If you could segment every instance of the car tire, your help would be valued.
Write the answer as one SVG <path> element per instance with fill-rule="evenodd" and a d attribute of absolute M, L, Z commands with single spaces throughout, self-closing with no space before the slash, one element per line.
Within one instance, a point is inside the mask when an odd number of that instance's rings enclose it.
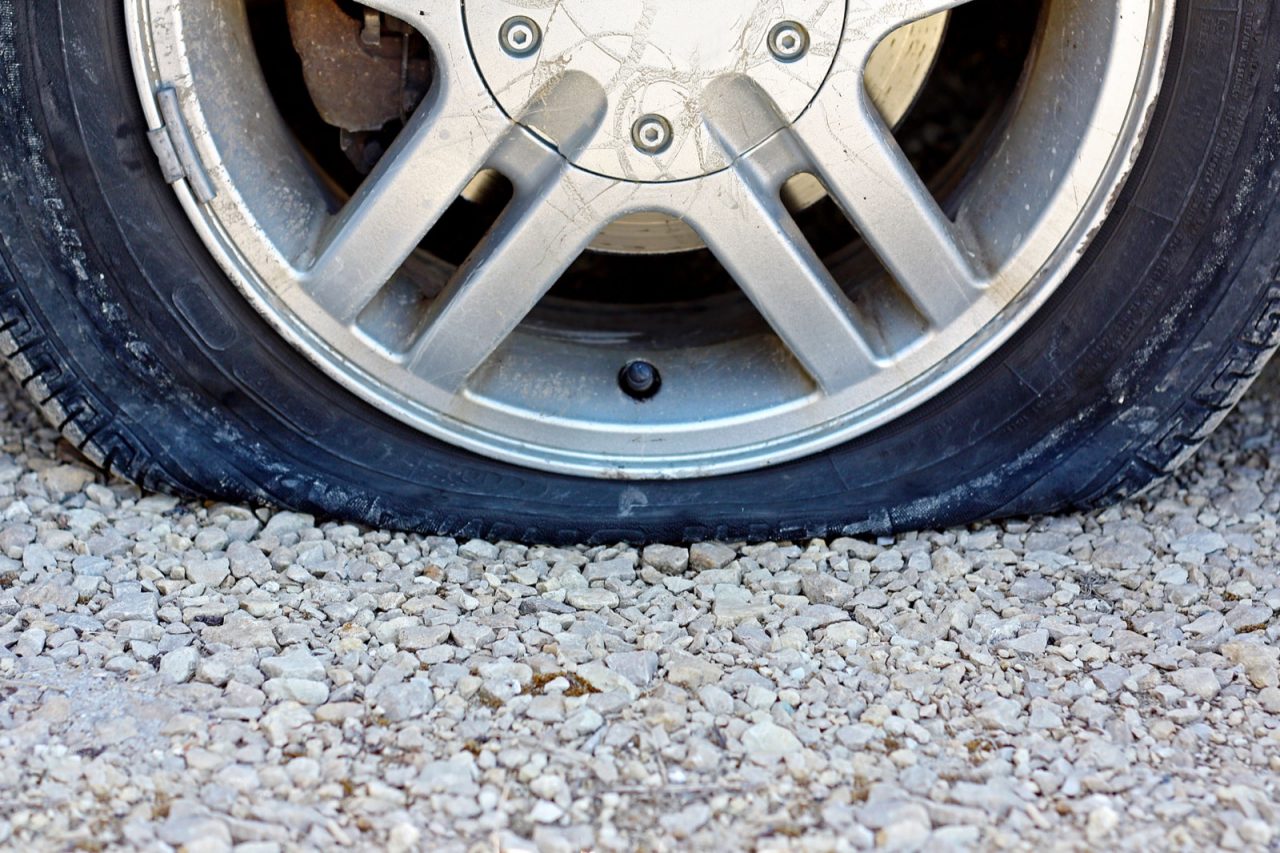
<path fill-rule="evenodd" d="M 152 153 L 131 67 L 120 3 L 106 0 L 0 0 L 0 345 L 13 373 L 66 438 L 97 464 L 150 490 L 278 506 L 332 518 L 438 534 L 562 542 L 744 539 L 875 534 L 1095 506 L 1136 494 L 1183 462 L 1238 400 L 1272 353 L 1280 330 L 1280 2 L 1179 3 L 1164 81 L 1138 159 L 1097 234 L 1066 280 L 1015 334 L 945 391 L 883 426 L 822 451 L 753 470 L 702 477 L 626 480 L 568 475 L 487 458 L 425 434 L 352 394 L 286 341 L 234 286 L 195 232 Z"/>

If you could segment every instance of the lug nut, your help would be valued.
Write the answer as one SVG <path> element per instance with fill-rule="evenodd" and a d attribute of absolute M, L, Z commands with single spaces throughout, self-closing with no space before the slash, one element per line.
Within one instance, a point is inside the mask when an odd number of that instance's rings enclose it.
<path fill-rule="evenodd" d="M 769 34 L 768 45 L 771 52 L 776 59 L 783 62 L 790 62 L 798 60 L 806 54 L 809 48 L 810 41 L 808 32 L 803 25 L 795 21 L 783 21 L 773 27 Z"/>
<path fill-rule="evenodd" d="M 647 361 L 636 360 L 630 362 L 623 367 L 619 375 L 619 383 L 623 391 L 634 399 L 642 401 L 650 398 L 657 394 L 661 387 L 661 377 L 656 367 Z"/>
<path fill-rule="evenodd" d="M 515 16 L 507 20 L 502 26 L 500 32 L 500 42 L 504 51 L 513 56 L 522 57 L 532 54 L 539 48 L 542 37 L 541 29 L 536 22 L 525 16 Z"/>
<path fill-rule="evenodd" d="M 648 114 L 638 119 L 634 124 L 632 130 L 632 136 L 633 142 L 637 149 L 648 154 L 660 154 L 670 146 L 673 136 L 672 126 L 666 118 L 655 114 Z"/>

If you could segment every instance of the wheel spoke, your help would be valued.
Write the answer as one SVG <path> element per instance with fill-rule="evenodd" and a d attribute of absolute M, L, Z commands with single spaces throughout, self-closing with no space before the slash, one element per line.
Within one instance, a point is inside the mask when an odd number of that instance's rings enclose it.
<path fill-rule="evenodd" d="M 389 151 L 332 224 L 305 281 L 314 299 L 342 322 L 351 323 L 393 275 L 478 172 L 511 123 L 495 108 L 477 107 L 490 102 L 459 90 L 452 83 L 441 81 L 430 102 L 424 102 Z"/>
<path fill-rule="evenodd" d="M 836 393 L 871 373 L 873 355 L 855 323 L 852 305 L 792 219 L 768 175 L 777 170 L 760 167 L 777 149 L 786 147 L 785 136 L 767 143 L 750 158 L 740 159 L 734 169 L 722 174 L 719 192 L 703 194 L 693 215 L 694 225 L 718 259 L 792 353 L 827 394 Z"/>
<path fill-rule="evenodd" d="M 939 328 L 965 311 L 982 292 L 979 256 L 940 208 L 880 118 L 859 80 L 853 93 L 841 87 L 830 87 L 793 128 L 816 174 L 891 275 L 932 325 Z"/>
<path fill-rule="evenodd" d="M 541 163 L 522 177 L 536 188 L 518 192 L 509 207 L 432 305 L 407 359 L 411 371 L 446 390 L 455 391 L 501 345 L 613 215 L 619 183 L 573 170 L 555 152 L 523 137 L 513 158 L 527 164 L 540 157 Z"/>

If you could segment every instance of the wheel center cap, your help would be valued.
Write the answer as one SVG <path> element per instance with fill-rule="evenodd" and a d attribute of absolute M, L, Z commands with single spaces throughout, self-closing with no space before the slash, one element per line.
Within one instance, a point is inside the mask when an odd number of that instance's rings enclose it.
<path fill-rule="evenodd" d="M 768 5 L 752 0 L 564 0 L 554 2 L 467 2 L 464 7 L 473 56 L 491 92 L 507 114 L 546 136 L 542 129 L 526 120 L 550 86 L 570 72 L 591 77 L 604 93 L 603 117 L 596 115 L 583 140 L 561 150 L 576 167 L 636 183 L 694 179 L 725 168 L 732 159 L 705 124 L 705 104 L 711 82 L 730 76 L 747 76 L 774 104 L 782 121 L 793 122 L 813 99 L 830 70 L 840 39 L 845 13 L 844 0 L 786 0 Z"/>

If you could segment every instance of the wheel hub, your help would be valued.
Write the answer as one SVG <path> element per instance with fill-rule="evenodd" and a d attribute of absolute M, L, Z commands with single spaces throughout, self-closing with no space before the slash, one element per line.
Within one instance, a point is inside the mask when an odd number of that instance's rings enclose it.
<path fill-rule="evenodd" d="M 726 168 L 731 158 L 704 124 L 704 106 L 713 82 L 731 76 L 746 76 L 777 107 L 780 123 L 792 123 L 812 101 L 832 67 L 845 17 L 845 3 L 828 0 L 790 0 L 777 6 L 775 15 L 762 14 L 759 0 L 609 0 L 567 0 L 538 6 L 510 1 L 466 4 L 464 8 L 473 55 L 488 88 L 507 115 L 521 122 L 550 83 L 569 73 L 582 73 L 596 82 L 605 93 L 604 115 L 588 140 L 563 153 L 578 168 L 624 181 L 667 182 L 698 178 Z M 546 136 L 543 127 L 530 127 Z"/>

